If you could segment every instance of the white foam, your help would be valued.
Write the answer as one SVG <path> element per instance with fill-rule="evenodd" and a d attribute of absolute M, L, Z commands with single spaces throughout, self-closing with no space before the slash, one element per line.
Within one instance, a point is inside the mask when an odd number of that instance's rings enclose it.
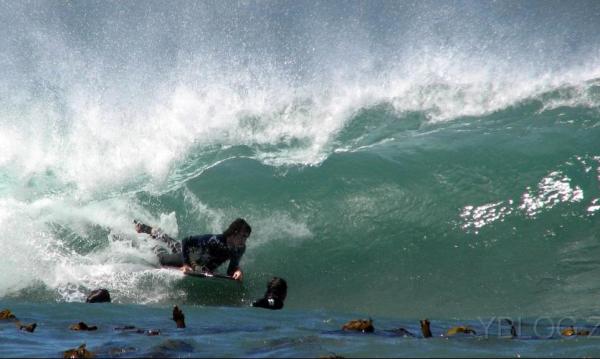
<path fill-rule="evenodd" d="M 0 242 L 0 249 L 5 255 L 5 259 L 0 266 L 0 297 L 38 283 L 42 283 L 49 288 L 62 290 L 66 300 L 76 300 L 83 294 L 82 290 L 89 290 L 99 283 L 109 284 L 106 278 L 125 272 L 136 272 L 149 269 L 157 261 L 151 250 L 153 243 L 149 243 L 143 238 L 137 241 L 130 218 L 139 217 L 148 218 L 175 232 L 172 215 L 163 215 L 160 220 L 153 218 L 141 208 L 124 199 L 113 199 L 83 204 L 59 197 L 53 198 L 49 197 L 33 201 L 20 201 L 13 199 L 0 199 L 0 226 L 3 230 L 3 236 Z M 111 228 L 106 242 L 101 248 L 86 254 L 74 250 L 82 244 L 76 244 L 74 248 L 68 244 L 69 238 L 78 237 L 77 241 L 90 241 L 98 242 L 99 238 L 90 236 L 91 226 Z M 114 240 L 113 234 L 117 235 L 120 240 Z"/>
<path fill-rule="evenodd" d="M 472 60 L 459 54 L 429 51 L 418 61 L 377 73 L 371 68 L 361 75 L 328 77 L 319 85 L 308 83 L 299 87 L 291 83 L 279 71 L 262 73 L 255 83 L 245 83 L 247 75 L 243 70 L 233 71 L 204 83 L 182 82 L 175 86 L 161 86 L 148 107 L 144 101 L 125 104 L 100 96 L 96 88 L 67 82 L 64 97 L 68 111 L 58 112 L 56 104 L 34 101 L 30 110 L 20 113 L 6 113 L 0 123 L 0 164 L 10 167 L 23 179 L 50 169 L 62 183 L 74 185 L 81 195 L 108 188 L 117 188 L 147 176 L 146 180 L 162 184 L 177 164 L 193 150 L 216 146 L 246 145 L 256 149 L 255 158 L 271 165 L 317 165 L 334 151 L 333 140 L 338 132 L 347 125 L 357 111 L 382 102 L 391 103 L 397 112 L 422 111 L 432 121 L 447 121 L 458 117 L 484 115 L 507 107 L 555 89 L 571 86 L 573 94 L 564 100 L 552 99 L 545 104 L 546 108 L 570 105 L 598 106 L 598 99 L 587 90 L 595 84 L 586 81 L 600 76 L 600 66 L 587 65 L 557 73 L 534 75 L 524 69 L 518 73 L 510 69 L 498 59 Z M 207 65 L 200 68 L 209 71 L 214 70 Z M 189 68 L 180 68 L 184 74 Z"/>

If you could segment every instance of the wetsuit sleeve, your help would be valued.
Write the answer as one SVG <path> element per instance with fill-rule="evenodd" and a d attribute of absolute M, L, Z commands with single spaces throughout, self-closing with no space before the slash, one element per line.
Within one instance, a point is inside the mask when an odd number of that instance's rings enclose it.
<path fill-rule="evenodd" d="M 245 251 L 245 247 L 243 247 L 243 248 L 233 253 L 230 259 L 227 271 L 227 273 L 230 277 L 234 272 L 240 268 L 239 265 L 241 258 L 243 255 Z"/>
<path fill-rule="evenodd" d="M 186 265 L 191 266 L 190 257 L 190 249 L 195 248 L 199 246 L 199 239 L 196 237 L 187 237 L 183 239 L 182 244 L 182 251 L 183 263 Z"/>

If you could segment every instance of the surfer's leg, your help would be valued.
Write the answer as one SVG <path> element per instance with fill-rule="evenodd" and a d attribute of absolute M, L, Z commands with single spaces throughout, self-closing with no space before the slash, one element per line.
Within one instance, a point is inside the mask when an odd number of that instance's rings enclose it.
<path fill-rule="evenodd" d="M 152 227 L 140 222 L 136 220 L 134 220 L 135 228 L 138 233 L 142 233 L 151 234 L 152 230 Z"/>
<path fill-rule="evenodd" d="M 168 247 L 171 251 L 171 253 L 176 254 L 180 254 L 181 252 L 181 242 L 171 237 L 159 230 L 155 231 L 152 232 L 151 237 L 159 241 L 166 243 Z"/>
<path fill-rule="evenodd" d="M 159 253 L 157 254 L 159 261 L 159 263 L 163 266 L 180 267 L 184 264 L 182 255 L 179 253 L 174 253 L 170 254 L 166 253 Z"/>
<path fill-rule="evenodd" d="M 181 242 L 169 236 L 158 228 L 153 228 L 136 220 L 134 220 L 136 231 L 139 233 L 144 233 L 148 234 L 153 238 L 159 241 L 166 243 L 168 247 L 172 253 L 181 253 Z"/>

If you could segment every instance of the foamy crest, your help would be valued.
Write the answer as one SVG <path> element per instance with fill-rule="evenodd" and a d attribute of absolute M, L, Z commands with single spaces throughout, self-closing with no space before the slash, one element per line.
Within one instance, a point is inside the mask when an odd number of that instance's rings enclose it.
<path fill-rule="evenodd" d="M 389 85 L 383 87 L 385 96 L 376 96 L 380 98 L 388 98 L 398 111 L 418 111 L 425 112 L 429 119 L 434 122 L 446 121 L 465 116 L 482 116 L 517 104 L 524 100 L 535 99 L 548 92 L 567 87 L 572 88 L 574 93 L 569 99 L 550 99 L 545 104 L 549 109 L 558 106 L 558 101 L 565 106 L 577 106 L 583 102 L 590 107 L 600 105 L 597 97 L 592 94 L 593 83 L 586 81 L 600 77 L 600 67 L 597 61 L 558 72 L 536 73 L 536 68 L 526 64 L 520 64 L 517 69 L 500 58 L 488 57 L 465 57 L 464 53 L 452 51 L 446 53 L 435 53 L 427 52 L 413 63 L 407 65 L 406 73 L 392 75 Z"/>
<path fill-rule="evenodd" d="M 333 141 L 339 131 L 349 124 L 359 110 L 382 103 L 390 103 L 398 113 L 421 111 L 433 122 L 446 121 L 459 117 L 485 115 L 564 86 L 571 86 L 570 95 L 563 99 L 550 99 L 546 104 L 547 108 L 585 103 L 597 107 L 598 100 L 588 79 L 600 76 L 600 67 L 574 68 L 558 73 L 532 75 L 530 71 L 516 72 L 507 64 L 492 58 L 469 59 L 461 54 L 425 51 L 422 57 L 397 68 L 379 70 L 366 68 L 363 73 L 324 77 L 324 82 L 298 85 L 286 79 L 286 75 L 275 69 L 267 69 L 251 79 L 241 70 L 197 81 L 182 81 L 173 86 L 159 86 L 152 97 L 125 103 L 116 96 L 102 96 L 94 86 L 83 86 L 73 83 L 71 88 L 66 88 L 60 104 L 33 101 L 31 111 L 5 114 L 0 124 L 0 163 L 10 168 L 23 180 L 49 169 L 60 182 L 77 190 L 80 196 L 107 189 L 117 189 L 127 184 L 143 183 L 161 186 L 177 166 L 195 151 L 234 146 L 248 146 L 254 150 L 252 157 L 274 166 L 319 164 L 334 151 Z M 209 65 L 200 68 L 208 72 L 217 70 Z M 191 71 L 187 66 L 179 71 Z"/>
<path fill-rule="evenodd" d="M 571 86 L 566 86 L 557 90 L 559 96 L 556 98 L 552 98 L 544 101 L 544 105 L 540 112 L 551 110 L 561 107 L 569 107 L 573 108 L 577 107 L 582 108 L 596 108 L 600 107 L 600 93 L 598 90 L 600 85 L 600 81 L 592 77 L 594 81 L 589 81 L 582 84 L 571 84 Z"/>

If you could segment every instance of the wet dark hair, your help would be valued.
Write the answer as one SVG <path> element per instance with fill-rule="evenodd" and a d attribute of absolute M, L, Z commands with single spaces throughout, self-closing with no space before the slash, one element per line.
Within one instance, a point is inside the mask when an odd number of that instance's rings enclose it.
<path fill-rule="evenodd" d="M 287 285 L 286 281 L 282 278 L 277 277 L 273 277 L 267 284 L 267 290 L 264 297 L 269 297 L 278 299 L 282 301 L 286 298 L 287 292 Z"/>
<path fill-rule="evenodd" d="M 236 218 L 223 233 L 223 237 L 227 238 L 238 233 L 243 230 L 245 230 L 250 234 L 252 230 L 250 226 L 245 220 L 241 218 Z"/>

